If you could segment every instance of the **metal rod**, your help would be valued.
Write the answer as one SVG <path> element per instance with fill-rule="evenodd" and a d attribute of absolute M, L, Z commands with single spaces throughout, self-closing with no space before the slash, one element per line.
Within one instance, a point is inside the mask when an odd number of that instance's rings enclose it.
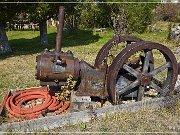
<path fill-rule="evenodd" d="M 59 8 L 59 13 L 58 18 L 59 24 L 57 29 L 56 42 L 56 52 L 60 52 L 61 51 L 62 41 L 62 37 L 64 22 L 64 8 L 65 7 L 61 6 Z"/>

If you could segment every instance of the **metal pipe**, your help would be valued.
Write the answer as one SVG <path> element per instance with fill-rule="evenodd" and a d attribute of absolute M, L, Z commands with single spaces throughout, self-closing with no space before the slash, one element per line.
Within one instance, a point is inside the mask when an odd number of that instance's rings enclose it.
<path fill-rule="evenodd" d="M 59 9 L 59 13 L 58 18 L 59 24 L 57 29 L 56 42 L 56 52 L 60 52 L 61 51 L 62 41 L 62 37 L 64 22 L 64 6 L 60 6 Z"/>

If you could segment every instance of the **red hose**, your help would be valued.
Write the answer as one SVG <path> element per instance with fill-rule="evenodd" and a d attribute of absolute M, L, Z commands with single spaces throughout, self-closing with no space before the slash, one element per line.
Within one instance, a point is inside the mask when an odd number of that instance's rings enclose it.
<path fill-rule="evenodd" d="M 45 89 L 39 88 L 34 88 L 32 89 L 26 90 L 17 92 L 13 95 L 8 98 L 6 104 L 6 108 L 8 112 L 8 115 L 9 117 L 15 119 L 13 120 L 29 119 L 36 118 L 41 114 L 42 114 L 46 111 L 50 112 L 55 111 L 55 114 L 59 114 L 69 109 L 70 103 L 69 101 L 64 102 L 60 101 L 59 102 L 57 101 L 55 96 L 51 96 L 48 91 L 46 87 Z M 38 105 L 36 105 L 31 108 L 23 108 L 23 104 L 28 102 L 37 100 L 38 99 L 42 99 L 43 101 L 43 103 Z"/>

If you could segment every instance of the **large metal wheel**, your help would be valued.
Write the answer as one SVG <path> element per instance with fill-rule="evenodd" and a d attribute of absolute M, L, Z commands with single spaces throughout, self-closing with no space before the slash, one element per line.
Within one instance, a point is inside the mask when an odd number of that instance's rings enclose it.
<path fill-rule="evenodd" d="M 178 72 L 178 68 L 176 59 L 171 50 L 167 48 L 167 47 L 157 43 L 141 41 L 142 42 L 137 42 L 127 47 L 117 55 L 108 69 L 107 83 L 107 87 L 108 93 L 114 104 L 118 104 L 125 95 L 135 92 L 137 93 L 136 97 L 136 101 L 140 101 L 144 97 L 145 93 L 146 92 L 151 89 L 155 90 L 157 92 L 156 97 L 165 96 L 169 95 L 170 92 L 173 91 L 177 78 Z M 135 68 L 129 64 L 128 63 L 128 59 L 129 60 L 136 55 L 142 55 L 142 53 L 144 57 L 143 60 L 139 63 L 139 67 L 135 67 Z M 153 54 L 154 58 L 157 58 L 157 60 L 152 63 L 151 59 Z M 159 77 L 158 75 L 163 75 L 163 77 Z M 120 83 L 120 87 L 117 87 L 117 83 L 119 85 Z"/>
<path fill-rule="evenodd" d="M 114 41 L 116 45 L 117 43 L 117 45 L 122 42 L 126 42 L 127 45 L 129 45 L 134 42 L 138 42 L 143 40 L 141 39 L 136 37 L 130 36 L 124 35 L 126 36 L 117 35 L 115 36 L 104 45 L 100 50 L 97 55 L 95 61 L 95 65 L 93 66 L 97 67 L 102 64 L 103 60 L 108 56 L 108 54 L 114 43 Z"/>

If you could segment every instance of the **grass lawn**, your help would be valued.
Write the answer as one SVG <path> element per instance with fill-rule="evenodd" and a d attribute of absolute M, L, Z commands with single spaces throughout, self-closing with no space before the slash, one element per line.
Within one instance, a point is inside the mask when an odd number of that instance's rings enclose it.
<path fill-rule="evenodd" d="M 7 32 L 7 33 L 13 53 L 0 56 L 0 71 L 4 71 L 0 73 L 0 87 L 1 91 L 4 91 L 10 88 L 13 89 L 18 89 L 22 88 L 39 86 L 39 82 L 35 80 L 34 74 L 35 72 L 35 64 L 36 64 L 35 60 L 36 56 L 40 54 L 45 48 L 47 48 L 51 50 L 54 50 L 55 46 L 55 41 L 56 29 L 52 28 L 48 30 L 49 36 L 49 45 L 47 46 L 40 46 L 39 41 L 39 33 L 38 31 L 32 32 L 34 31 L 11 31 Z M 112 33 L 113 32 L 109 31 L 106 33 L 94 33 L 91 31 L 84 31 L 80 30 L 76 33 L 72 35 L 65 33 L 64 34 L 63 42 L 63 46 L 62 50 L 64 51 L 71 50 L 76 55 L 74 56 L 80 58 L 78 59 L 83 59 L 93 64 L 96 55 L 103 44 L 111 38 Z"/>
<path fill-rule="evenodd" d="M 49 42 L 49 46 L 40 46 L 39 35 L 39 31 L 8 31 L 7 33 L 13 53 L 8 54 L 4 55 L 0 55 L 0 92 L 1 94 L 10 89 L 21 89 L 29 87 L 34 87 L 39 86 L 39 81 L 36 80 L 34 75 L 36 62 L 35 61 L 36 56 L 40 54 L 45 48 L 52 50 L 54 50 L 55 42 L 56 28 L 49 28 L 48 32 Z M 117 114 L 112 116 L 108 116 L 100 120 L 92 121 L 92 123 L 81 123 L 78 125 L 65 127 L 63 128 L 57 129 L 57 131 L 65 131 L 66 128 L 70 131 L 94 131 L 101 132 L 120 131 L 122 132 L 127 131 L 131 132 L 162 131 L 174 131 L 173 126 L 175 127 L 175 130 L 180 132 L 180 118 L 179 120 L 180 112 L 180 108 L 178 105 L 174 111 L 166 110 L 156 111 L 148 110 L 150 111 L 128 114 Z M 112 38 L 113 32 L 109 30 L 104 32 L 94 32 L 90 30 L 79 30 L 74 34 L 69 35 L 66 31 L 64 34 L 63 41 L 63 51 L 71 50 L 75 56 L 88 62 L 89 63 L 94 64 L 95 57 L 99 50 L 108 40 Z M 148 41 L 158 42 L 167 46 L 173 50 L 174 47 L 178 47 L 178 44 L 172 41 L 171 42 L 166 40 L 167 34 L 167 29 L 163 29 L 162 31 L 151 33 L 138 34 L 136 33 L 132 34 L 134 35 Z M 180 62 L 180 58 L 177 58 L 179 62 Z"/>
<path fill-rule="evenodd" d="M 154 111 L 154 110 L 141 111 L 130 113 L 117 113 L 113 115 L 106 115 L 104 118 L 92 120 L 91 121 L 87 123 L 79 122 L 79 124 L 66 126 L 61 128 L 57 128 L 49 131 L 56 132 L 96 132 L 99 134 L 115 134 L 112 132 L 117 132 L 127 134 L 141 134 L 146 133 L 154 135 L 156 131 L 157 132 L 162 134 L 172 134 L 169 132 L 180 132 L 180 118 L 179 120 L 180 114 L 180 104 L 179 104 L 172 108 L 171 108 Z M 125 132 L 129 132 L 130 133 L 125 133 Z"/>

